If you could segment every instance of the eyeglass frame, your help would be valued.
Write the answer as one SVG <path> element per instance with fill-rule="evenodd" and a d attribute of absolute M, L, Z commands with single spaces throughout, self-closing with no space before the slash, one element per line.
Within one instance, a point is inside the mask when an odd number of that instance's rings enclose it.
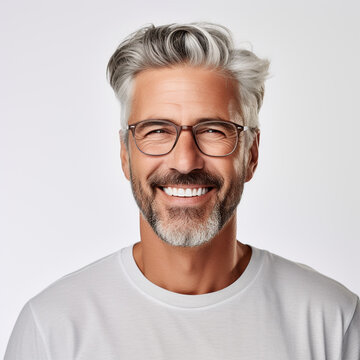
<path fill-rule="evenodd" d="M 199 122 L 194 125 L 178 125 L 169 120 L 159 119 L 145 119 L 147 120 L 142 120 L 138 122 L 127 126 L 126 130 L 130 130 L 133 136 L 135 144 L 138 150 L 142 153 L 149 156 L 163 156 L 169 154 L 175 147 L 177 143 L 180 136 L 182 130 L 191 130 L 193 137 L 195 143 L 199 151 L 203 154 L 207 156 L 214 157 L 225 157 L 231 155 L 236 149 L 238 145 L 239 141 L 239 137 L 241 133 L 253 128 L 235 123 L 230 121 L 220 120 L 208 120 Z M 205 123 L 230 123 L 236 127 L 237 133 L 236 142 L 232 151 L 227 154 L 223 155 L 211 155 L 207 154 L 203 151 L 201 149 L 197 141 L 195 133 L 197 127 Z M 135 135 L 136 126 L 140 124 L 146 122 L 150 121 L 157 121 L 166 123 L 170 124 L 176 128 L 177 135 L 173 145 L 169 151 L 165 153 L 159 154 L 150 154 L 145 152 L 140 149 L 138 145 L 136 140 Z"/>

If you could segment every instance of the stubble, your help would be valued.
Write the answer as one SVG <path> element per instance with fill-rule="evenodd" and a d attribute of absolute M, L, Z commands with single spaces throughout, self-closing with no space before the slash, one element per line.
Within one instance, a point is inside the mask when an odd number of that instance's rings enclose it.
<path fill-rule="evenodd" d="M 134 175 L 130 168 L 130 174 L 131 186 L 134 197 L 141 212 L 159 238 L 172 246 L 191 247 L 199 246 L 208 242 L 222 229 L 234 213 L 237 206 L 241 200 L 244 184 L 244 170 L 239 179 L 230 183 L 227 191 L 219 199 L 219 194 L 224 185 L 224 180 L 222 177 L 198 170 L 193 171 L 187 174 L 182 174 L 176 171 L 172 171 L 166 174 L 161 174 L 155 173 L 150 176 L 147 182 L 151 191 L 149 195 L 139 181 Z M 167 207 L 164 214 L 158 209 L 158 205 L 156 201 L 156 192 L 161 184 L 186 185 L 211 185 L 217 192 L 217 198 L 209 214 L 207 210 L 207 204 L 201 207 Z"/>

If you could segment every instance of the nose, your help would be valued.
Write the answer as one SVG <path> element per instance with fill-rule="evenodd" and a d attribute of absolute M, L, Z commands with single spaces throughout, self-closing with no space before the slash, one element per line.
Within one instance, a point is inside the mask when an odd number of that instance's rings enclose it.
<path fill-rule="evenodd" d="M 204 165 L 204 159 L 203 155 L 198 148 L 193 137 L 192 132 L 190 129 L 185 130 L 183 129 L 176 144 L 174 148 L 168 155 L 168 166 L 172 169 L 184 174 L 190 173 L 192 171 L 198 169 L 202 169 Z"/>

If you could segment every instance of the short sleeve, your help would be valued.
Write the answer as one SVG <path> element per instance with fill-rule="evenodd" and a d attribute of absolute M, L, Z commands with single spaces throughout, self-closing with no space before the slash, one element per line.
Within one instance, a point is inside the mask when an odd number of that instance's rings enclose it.
<path fill-rule="evenodd" d="M 30 302 L 27 302 L 21 311 L 16 322 L 10 337 L 5 354 L 4 360 L 50 360 L 46 353 L 46 348 L 31 307 Z"/>
<path fill-rule="evenodd" d="M 343 343 L 342 360 L 360 360 L 360 302 L 358 297 L 356 308 L 354 314 L 346 332 L 344 336 Z"/>

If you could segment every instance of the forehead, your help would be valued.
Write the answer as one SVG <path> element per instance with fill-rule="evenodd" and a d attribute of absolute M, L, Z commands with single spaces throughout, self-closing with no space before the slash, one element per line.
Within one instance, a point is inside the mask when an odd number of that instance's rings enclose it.
<path fill-rule="evenodd" d="M 181 66 L 169 68 L 153 69 L 146 70 L 139 73 L 135 76 L 131 108 L 131 113 L 129 122 L 134 122 L 150 118 L 162 118 L 172 120 L 178 122 L 194 120 L 205 117 L 212 118 L 218 117 L 229 120 L 231 110 L 236 102 L 236 94 L 234 81 L 218 71 L 200 67 Z"/>

